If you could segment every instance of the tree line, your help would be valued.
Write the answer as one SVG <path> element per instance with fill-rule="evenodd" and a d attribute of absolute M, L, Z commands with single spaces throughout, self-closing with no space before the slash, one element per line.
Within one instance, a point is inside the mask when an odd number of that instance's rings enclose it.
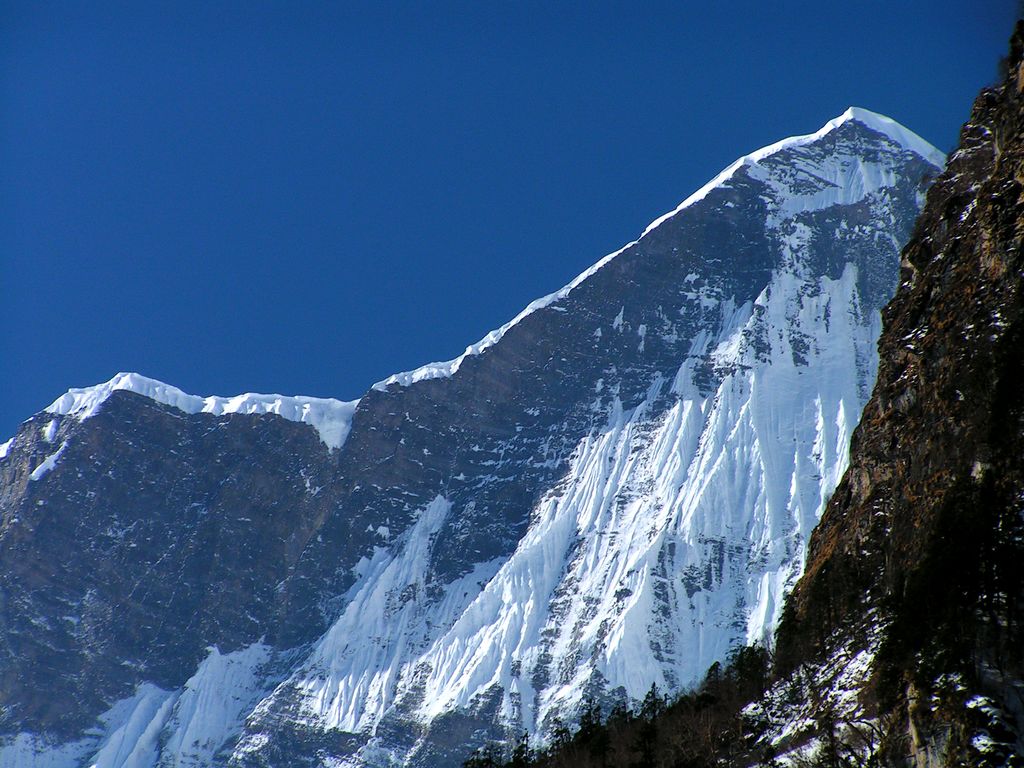
<path fill-rule="evenodd" d="M 651 768 L 710 768 L 727 758 L 752 758 L 758 763 L 756 731 L 742 714 L 743 706 L 762 695 L 768 686 L 771 663 L 769 653 L 758 645 L 735 650 L 726 665 L 713 664 L 699 687 L 672 700 L 653 685 L 641 703 L 633 710 L 621 703 L 605 713 L 594 695 L 587 695 L 582 702 L 578 726 L 574 731 L 557 719 L 551 729 L 547 746 L 531 749 L 526 732 L 510 745 L 488 744 L 474 752 L 463 764 L 464 768 Z"/>

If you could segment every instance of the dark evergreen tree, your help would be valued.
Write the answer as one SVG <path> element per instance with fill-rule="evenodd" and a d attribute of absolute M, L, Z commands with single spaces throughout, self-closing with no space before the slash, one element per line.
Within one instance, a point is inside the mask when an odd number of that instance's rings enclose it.
<path fill-rule="evenodd" d="M 532 755 L 529 746 L 529 734 L 524 730 L 512 750 L 510 761 L 506 764 L 506 768 L 529 768 L 532 762 Z"/>
<path fill-rule="evenodd" d="M 666 698 L 660 694 L 656 683 L 652 683 L 651 687 L 642 702 L 639 714 L 642 719 L 649 721 L 657 717 L 664 711 L 666 704 Z"/>
<path fill-rule="evenodd" d="M 558 751 L 563 749 L 573 740 L 573 734 L 561 718 L 556 716 L 552 721 L 550 732 L 550 751 Z"/>
<path fill-rule="evenodd" d="M 504 765 L 499 747 L 492 743 L 488 744 L 474 751 L 472 755 L 463 762 L 463 768 L 502 768 Z"/>

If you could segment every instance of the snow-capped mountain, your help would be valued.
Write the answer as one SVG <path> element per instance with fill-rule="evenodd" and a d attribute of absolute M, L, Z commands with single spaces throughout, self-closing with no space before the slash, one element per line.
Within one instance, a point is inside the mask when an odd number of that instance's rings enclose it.
<path fill-rule="evenodd" d="M 449 362 L 434 364 L 381 381 L 356 402 L 255 395 L 202 399 L 132 373 L 62 396 L 0 449 L 0 624 L 1 766 L 407 765 L 456 765 L 483 739 L 520 731 L 543 734 L 556 717 L 570 718 L 585 694 L 605 702 L 640 699 L 654 682 L 665 691 L 685 688 L 739 644 L 770 637 L 786 594 L 800 574 L 807 540 L 847 463 L 848 441 L 875 379 L 881 308 L 895 290 L 899 257 L 930 182 L 945 161 L 942 154 L 895 121 L 853 108 L 811 135 L 788 139 L 741 158 L 641 235 Z"/>

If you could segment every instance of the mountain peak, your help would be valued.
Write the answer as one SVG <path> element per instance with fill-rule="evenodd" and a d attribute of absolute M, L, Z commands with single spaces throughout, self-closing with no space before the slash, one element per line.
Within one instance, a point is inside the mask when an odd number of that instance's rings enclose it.
<path fill-rule="evenodd" d="M 872 130 L 885 136 L 901 147 L 915 153 L 934 166 L 941 169 L 945 164 L 945 155 L 930 143 L 891 118 L 863 108 L 851 106 L 839 116 L 830 120 L 813 133 L 788 137 L 743 156 L 728 166 L 710 181 L 688 197 L 673 210 L 654 220 L 644 231 L 643 237 L 682 210 L 703 199 L 707 194 L 727 181 L 741 168 L 755 165 L 784 150 L 813 144 L 846 123 L 857 122 Z"/>
<path fill-rule="evenodd" d="M 843 114 L 826 124 L 822 131 L 829 130 L 850 121 L 858 122 L 876 131 L 885 135 L 906 149 L 920 155 L 934 165 L 941 167 L 945 165 L 946 158 L 945 154 L 917 134 L 891 118 L 864 108 L 851 106 Z"/>
<path fill-rule="evenodd" d="M 847 462 L 849 440 L 874 379 L 880 312 L 896 285 L 900 252 L 937 167 L 851 113 L 819 141 L 795 138 L 745 157 L 732 175 L 653 233 L 601 260 L 562 289 L 538 301 L 455 360 L 369 391 L 356 403 L 265 395 L 200 398 L 138 374 L 122 373 L 100 386 L 70 392 L 21 428 L 0 467 L 0 559 L 12 638 L 0 662 L 10 684 L 0 687 L 3 766 L 93 764 L 123 768 L 131 762 L 89 756 L 153 754 L 148 764 L 298 763 L 321 758 L 345 766 L 455 767 L 482 740 L 525 731 L 542 738 L 559 718 L 572 718 L 587 691 L 603 706 L 634 705 L 651 689 L 683 691 L 738 645 L 771 637 L 785 595 L 801 573 L 805 543 Z M 344 448 L 330 454 L 301 426 L 254 416 L 213 419 L 205 413 L 271 413 L 333 431 L 323 442 Z M 75 760 L 49 759 L 75 737 Z"/>
<path fill-rule="evenodd" d="M 501 340 L 507 331 L 531 314 L 559 302 L 619 255 L 633 247 L 643 238 L 683 210 L 705 198 L 710 192 L 726 183 L 743 167 L 754 166 L 784 150 L 813 144 L 846 123 L 856 122 L 884 136 L 902 148 L 914 153 L 939 170 L 945 166 L 945 155 L 930 143 L 891 118 L 864 108 L 851 106 L 839 116 L 830 120 L 815 133 L 790 137 L 761 148 L 739 158 L 672 210 L 658 217 L 647 226 L 638 238 L 600 259 L 559 290 L 533 301 L 511 320 L 467 347 L 461 355 L 450 360 L 429 363 L 413 370 L 397 373 L 373 385 L 373 389 L 383 391 L 395 384 L 407 386 L 421 381 L 452 376 L 467 358 L 480 354 Z M 841 200 L 832 195 L 818 196 L 814 203 L 817 208 L 829 204 L 856 202 L 847 194 Z M 873 190 L 870 185 L 858 181 L 852 190 L 843 190 L 859 197 Z M 851 169 L 855 176 L 860 169 Z"/>

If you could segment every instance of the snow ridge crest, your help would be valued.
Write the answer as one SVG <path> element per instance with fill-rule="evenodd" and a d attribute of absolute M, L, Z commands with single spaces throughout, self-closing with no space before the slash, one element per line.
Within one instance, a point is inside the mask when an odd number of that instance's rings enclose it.
<path fill-rule="evenodd" d="M 308 424 L 316 429 L 321 439 L 328 448 L 337 449 L 342 446 L 350 430 L 352 414 L 359 400 L 345 402 L 328 398 L 247 393 L 231 397 L 190 395 L 173 386 L 133 372 L 120 372 L 107 382 L 86 388 L 72 388 L 44 410 L 48 413 L 59 415 L 71 415 L 83 420 L 95 415 L 114 391 L 129 391 L 190 414 L 205 413 L 220 415 L 237 413 L 250 414 L 276 414 L 288 420 Z"/>

